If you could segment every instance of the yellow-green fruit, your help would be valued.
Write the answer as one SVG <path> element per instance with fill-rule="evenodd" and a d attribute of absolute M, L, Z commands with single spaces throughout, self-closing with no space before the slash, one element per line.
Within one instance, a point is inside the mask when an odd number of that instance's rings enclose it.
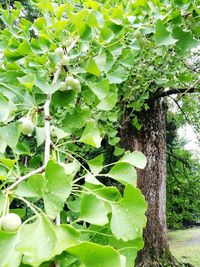
<path fill-rule="evenodd" d="M 75 79 L 74 82 L 74 87 L 73 87 L 76 92 L 80 92 L 81 88 L 81 86 L 79 80 Z"/>
<path fill-rule="evenodd" d="M 62 58 L 64 55 L 64 50 L 60 47 L 59 47 L 55 49 L 55 53 L 60 57 Z"/>
<path fill-rule="evenodd" d="M 52 138 L 56 138 L 57 137 L 56 133 L 54 129 L 52 129 L 51 132 L 51 136 Z"/>
<path fill-rule="evenodd" d="M 33 133 L 34 129 L 34 125 L 32 121 L 29 119 L 31 118 L 25 117 L 21 119 L 20 120 L 21 124 L 22 122 L 22 128 L 21 130 L 24 135 L 32 136 L 30 135 Z"/>
<path fill-rule="evenodd" d="M 68 90 L 67 86 L 65 82 L 60 82 L 60 86 L 59 90 L 61 91 L 65 91 Z"/>
<path fill-rule="evenodd" d="M 141 32 L 137 29 L 133 34 L 134 37 L 137 38 L 137 39 L 142 37 L 142 36 Z"/>
<path fill-rule="evenodd" d="M 64 66 L 68 65 L 69 63 L 69 57 L 66 55 L 64 55 L 59 63 L 59 65 Z"/>
<path fill-rule="evenodd" d="M 9 232 L 14 232 L 18 230 L 21 225 L 21 219 L 17 214 L 13 213 L 11 213 L 7 214 L 4 218 L 3 216 L 1 223 L 1 228 L 6 231 Z"/>
<path fill-rule="evenodd" d="M 75 79 L 71 76 L 67 76 L 65 80 L 66 87 L 67 86 L 73 88 L 74 86 Z"/>

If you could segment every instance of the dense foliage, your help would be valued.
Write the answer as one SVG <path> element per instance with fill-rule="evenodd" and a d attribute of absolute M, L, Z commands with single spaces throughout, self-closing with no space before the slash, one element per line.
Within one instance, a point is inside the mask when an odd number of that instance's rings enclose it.
<path fill-rule="evenodd" d="M 9 10 L 1 9 L 1 18 L 4 24 L 1 34 L 1 55 L 0 98 L 2 108 L 0 114 L 1 125 L 0 130 L 1 142 L 0 146 L 1 154 L 0 160 L 1 182 L 0 206 L 1 220 L 0 245 L 1 266 L 20 266 L 24 264 L 39 266 L 46 261 L 48 266 L 54 261 L 60 266 L 79 266 L 83 263 L 87 266 L 96 266 L 96 262 L 102 266 L 132 266 L 138 251 L 143 246 L 142 230 L 146 222 L 145 214 L 146 205 L 144 198 L 136 187 L 136 172 L 134 167 L 145 168 L 146 158 L 139 152 L 127 152 L 115 163 L 105 166 L 103 155 L 96 152 L 98 156 L 92 159 L 84 158 L 78 152 L 81 148 L 87 151 L 90 145 L 99 149 L 105 132 L 107 119 L 115 120 L 109 112 L 114 106 L 117 100 L 117 84 L 123 81 L 113 74 L 119 67 L 116 59 L 109 50 L 113 42 L 118 42 L 123 36 L 126 28 L 122 25 L 115 33 L 103 26 L 104 20 L 103 14 L 107 16 L 108 24 L 115 18 L 117 9 L 109 9 L 109 14 L 104 10 L 101 15 L 96 5 L 92 12 L 87 4 L 84 10 L 68 4 L 54 6 L 50 3 L 41 1 L 37 6 L 40 10 L 41 17 L 35 19 L 33 24 L 25 17 L 19 2 Z M 122 193 L 115 187 L 106 187 L 103 182 L 111 178 L 123 184 Z M 128 45 L 124 45 L 124 52 L 129 51 Z M 110 65 L 106 64 L 107 53 Z"/>
<path fill-rule="evenodd" d="M 200 218 L 200 212 L 199 208 L 200 202 L 199 198 L 200 190 L 200 164 L 198 156 L 194 151 L 190 151 L 184 148 L 187 141 L 180 138 L 178 134 L 178 129 L 187 123 L 188 123 L 187 119 L 189 115 L 194 124 L 192 124 L 188 127 L 194 126 L 194 129 L 198 129 L 199 125 L 199 121 L 195 123 L 196 113 L 195 113 L 195 117 L 193 120 L 193 112 L 189 113 L 185 107 L 185 102 L 180 105 L 181 111 L 178 107 L 176 113 L 168 112 L 167 129 L 167 195 L 167 223 L 169 228 L 179 228 L 188 226 L 193 225 L 199 222 Z M 193 107 L 194 110 L 199 107 L 195 105 Z M 190 104 L 195 101 L 194 96 Z"/>
<path fill-rule="evenodd" d="M 139 152 L 125 152 L 120 147 L 118 132 L 119 123 L 126 108 L 131 110 L 129 118 L 138 130 L 140 126 L 137 117 L 137 112 L 148 108 L 147 98 L 153 98 L 171 87 L 176 88 L 196 85 L 198 75 L 186 67 L 187 50 L 199 44 L 195 38 L 199 33 L 199 10 L 194 1 L 144 1 L 67 1 L 35 1 L 25 10 L 36 9 L 36 17 L 27 15 L 19 1 L 8 7 L 5 2 L 0 11 L 2 26 L 0 38 L 0 170 L 1 187 L 0 200 L 1 229 L 0 234 L 0 249 L 1 266 L 49 266 L 53 261 L 58 266 L 97 266 L 97 261 L 100 266 L 133 266 L 137 253 L 143 246 L 142 230 L 146 222 L 145 213 L 147 206 L 143 196 L 136 186 L 136 168 L 145 168 L 146 158 Z M 100 149 L 103 137 L 107 139 L 110 146 L 115 147 L 114 156 L 121 156 L 117 162 L 106 165 Z M 110 178 L 122 184 L 120 191 L 115 187 L 105 185 Z M 97 148 L 95 158 L 90 158 L 90 146 Z M 8 224 L 10 217 L 16 219 L 16 225 Z M 89 156 L 82 157 L 88 151 Z M 22 226 L 19 216 L 23 219 Z M 15 209 L 18 204 L 21 209 Z"/>

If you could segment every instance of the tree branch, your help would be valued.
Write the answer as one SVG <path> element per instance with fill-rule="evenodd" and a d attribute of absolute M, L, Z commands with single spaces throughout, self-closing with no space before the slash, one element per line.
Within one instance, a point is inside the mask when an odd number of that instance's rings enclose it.
<path fill-rule="evenodd" d="M 181 189 L 185 189 L 185 188 L 179 180 L 178 180 L 173 171 L 173 167 L 172 167 L 170 155 L 169 156 L 169 160 L 168 161 L 171 173 L 173 177 L 178 184 L 176 185 Z"/>
<path fill-rule="evenodd" d="M 175 103 L 182 113 L 186 121 L 191 127 L 194 132 L 195 133 L 198 140 L 199 142 L 200 140 L 199 139 L 198 132 L 195 128 L 195 127 L 191 121 L 190 120 L 185 112 L 179 104 L 177 100 L 170 96 L 170 97 Z"/>
<path fill-rule="evenodd" d="M 52 94 L 49 93 L 47 96 L 46 101 L 44 107 L 44 117 L 45 121 L 44 125 L 45 131 L 45 148 L 44 161 L 44 165 L 46 166 L 50 158 L 50 153 L 51 143 L 51 135 L 50 122 L 51 118 L 50 113 L 50 106 L 51 102 Z M 61 70 L 62 66 L 58 67 L 54 75 L 53 82 L 52 80 L 52 85 L 55 85 L 58 80 Z M 56 225 L 59 225 L 60 223 L 60 215 L 57 215 L 56 218 Z M 55 261 L 55 265 L 56 267 L 60 267 L 60 263 L 59 261 Z"/>
<path fill-rule="evenodd" d="M 49 108 L 50 106 L 52 94 L 48 94 L 47 97 L 44 107 L 44 111 L 45 123 L 44 127 L 45 129 L 45 146 L 44 163 L 45 167 L 48 161 L 49 161 L 50 155 L 51 140 L 50 135 L 51 131 L 50 130 L 50 121 L 51 117 L 50 116 L 50 112 Z M 61 71 L 61 67 L 58 67 L 54 75 L 53 82 L 52 80 L 52 85 L 55 85 L 59 77 Z"/>
<path fill-rule="evenodd" d="M 167 152 L 168 156 L 170 157 L 170 156 L 176 159 L 181 162 L 188 167 L 190 167 L 190 165 L 185 159 L 178 157 L 171 153 Z"/>
<path fill-rule="evenodd" d="M 23 181 L 36 174 L 39 173 L 43 172 L 45 170 L 45 166 L 43 166 L 39 168 L 23 176 L 22 176 L 15 182 L 5 190 L 7 191 L 11 191 L 13 189 L 18 185 L 23 182 Z"/>
<path fill-rule="evenodd" d="M 189 88 L 174 88 L 170 89 L 167 91 L 161 91 L 161 89 L 157 90 L 158 91 L 154 93 L 150 98 L 152 100 L 156 100 L 156 99 L 168 96 L 175 94 L 181 94 L 183 95 L 187 93 L 193 93 L 197 92 L 197 88 L 193 87 Z"/>

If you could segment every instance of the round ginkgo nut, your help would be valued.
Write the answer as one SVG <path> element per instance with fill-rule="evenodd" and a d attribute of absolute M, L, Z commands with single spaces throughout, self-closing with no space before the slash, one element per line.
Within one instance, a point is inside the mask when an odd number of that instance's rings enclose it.
<path fill-rule="evenodd" d="M 32 132 L 33 134 L 34 129 L 34 125 L 30 118 L 26 117 L 22 118 L 20 120 L 21 124 L 22 122 L 22 127 L 21 132 L 25 135 L 31 136 Z"/>
<path fill-rule="evenodd" d="M 64 66 L 68 65 L 69 63 L 69 57 L 66 55 L 64 55 L 59 63 L 59 65 Z"/>
<path fill-rule="evenodd" d="M 59 57 L 63 57 L 64 55 L 64 50 L 60 47 L 59 47 L 55 49 L 55 52 Z"/>
<path fill-rule="evenodd" d="M 1 228 L 6 231 L 9 232 L 14 232 L 18 230 L 21 225 L 22 221 L 21 223 L 21 219 L 18 214 L 13 213 L 9 213 L 4 217 L 2 218 L 1 223 Z"/>
<path fill-rule="evenodd" d="M 81 86 L 79 80 L 75 79 L 74 82 L 74 90 L 78 92 L 80 92 L 81 88 Z"/>
<path fill-rule="evenodd" d="M 59 90 L 62 91 L 66 91 L 68 89 L 66 83 L 64 82 L 60 82 L 60 86 Z"/>
<path fill-rule="evenodd" d="M 73 89 L 75 80 L 72 76 L 67 76 L 65 80 L 66 87 L 67 86 L 72 87 Z"/>

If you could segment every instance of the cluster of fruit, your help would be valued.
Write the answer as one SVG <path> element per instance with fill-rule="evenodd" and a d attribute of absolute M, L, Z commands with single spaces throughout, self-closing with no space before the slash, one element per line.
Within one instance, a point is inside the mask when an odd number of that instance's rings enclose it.
<path fill-rule="evenodd" d="M 79 80 L 74 78 L 73 76 L 67 76 L 65 80 L 66 81 L 61 82 L 60 85 L 60 91 L 73 90 L 77 91 L 75 92 L 80 92 L 81 88 L 81 86 Z M 69 58 L 66 54 L 65 56 L 64 50 L 60 47 L 55 49 L 55 53 L 60 59 L 58 66 L 68 65 L 69 63 Z"/>
<path fill-rule="evenodd" d="M 60 86 L 59 90 L 62 91 L 73 90 L 77 92 L 80 92 L 81 88 L 81 85 L 79 80 L 70 75 L 68 75 L 65 80 L 60 82 Z M 31 119 L 27 116 L 20 119 L 20 121 L 22 125 L 21 131 L 24 135 L 31 136 L 33 132 L 35 127 L 34 124 Z M 69 57 L 66 55 L 65 54 L 64 50 L 60 47 L 56 49 L 55 48 L 55 53 L 60 59 L 58 66 L 64 65 L 67 65 L 69 62 Z"/>

